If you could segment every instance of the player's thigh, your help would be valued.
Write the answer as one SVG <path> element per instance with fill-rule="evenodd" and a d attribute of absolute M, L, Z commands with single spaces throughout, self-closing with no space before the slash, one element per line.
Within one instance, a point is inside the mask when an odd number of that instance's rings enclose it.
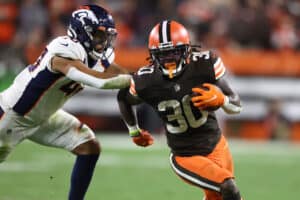
<path fill-rule="evenodd" d="M 171 166 L 175 173 L 187 182 L 191 184 L 199 187 L 203 189 L 206 189 L 220 193 L 221 190 L 220 185 L 225 179 L 232 177 L 232 173 L 226 169 L 221 167 L 211 160 L 204 156 L 197 155 L 195 156 L 176 156 L 171 153 L 170 160 Z"/>
<path fill-rule="evenodd" d="M 219 142 L 218 143 L 214 149 L 213 152 L 206 156 L 206 157 L 214 162 L 219 166 L 222 168 L 226 169 L 232 173 L 233 175 L 233 161 L 231 153 L 229 149 L 229 146 L 225 137 L 222 135 Z"/>
<path fill-rule="evenodd" d="M 86 125 L 81 123 L 77 118 L 70 114 L 62 110 L 59 110 L 49 118 L 47 122 L 41 125 L 40 127 L 29 139 L 35 142 L 40 144 L 54 147 L 63 148 L 71 151 L 78 146 L 86 142 L 95 138 L 94 132 Z"/>
<path fill-rule="evenodd" d="M 11 110 L 9 110 L 4 113 L 1 112 L 4 112 L 0 110 L 1 115 L 0 122 L 0 146 L 15 146 L 26 138 L 33 134 L 37 128 L 35 127 L 31 127 L 27 126 L 24 122 L 24 117 L 20 116 Z"/>
<path fill-rule="evenodd" d="M 22 119 L 25 119 L 14 112 L 11 110 L 6 111 L 5 114 L 1 109 L 0 112 L 0 162 L 3 162 L 16 145 L 23 141 L 26 138 L 33 134 L 36 129 L 37 128 L 33 127 L 24 126 L 22 125 L 23 123 Z"/>

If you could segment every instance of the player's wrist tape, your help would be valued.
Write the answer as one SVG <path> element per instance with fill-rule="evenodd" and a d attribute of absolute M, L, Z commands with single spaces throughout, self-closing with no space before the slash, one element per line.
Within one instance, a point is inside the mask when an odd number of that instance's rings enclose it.
<path fill-rule="evenodd" d="M 129 135 L 132 137 L 135 137 L 139 135 L 140 133 L 140 129 L 137 125 L 131 126 L 127 124 L 126 124 L 129 131 Z"/>
<path fill-rule="evenodd" d="M 136 131 L 130 131 L 129 134 L 131 137 L 135 137 L 140 135 L 140 131 L 138 130 L 134 130 Z"/>
<path fill-rule="evenodd" d="M 240 113 L 242 109 L 240 106 L 235 105 L 231 103 L 230 104 L 229 97 L 227 96 L 225 96 L 224 103 L 222 107 L 227 113 Z"/>
<path fill-rule="evenodd" d="M 68 71 L 66 75 L 66 77 L 70 78 L 70 79 L 96 88 L 105 89 L 118 89 L 128 87 L 130 84 L 131 77 L 132 76 L 123 74 L 118 76 L 106 79 L 100 79 L 85 73 L 81 71 L 74 67 L 71 67 Z"/>
<path fill-rule="evenodd" d="M 229 99 L 227 95 L 226 97 L 224 94 L 224 102 L 222 106 L 226 107 L 226 105 L 227 107 L 229 103 Z"/>

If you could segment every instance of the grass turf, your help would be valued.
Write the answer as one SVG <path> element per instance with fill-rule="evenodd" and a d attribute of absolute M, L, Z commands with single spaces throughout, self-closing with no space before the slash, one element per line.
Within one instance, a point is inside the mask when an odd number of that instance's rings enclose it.
<path fill-rule="evenodd" d="M 160 200 L 168 199 L 177 200 L 201 200 L 202 192 L 197 188 L 186 184 L 175 175 L 169 166 L 168 159 L 169 153 L 164 140 L 157 139 L 156 144 L 149 148 L 140 148 L 133 145 L 129 137 L 112 134 L 99 134 L 103 152 L 97 165 L 94 178 L 87 195 L 86 200 L 110 199 L 115 200 L 151 200 L 155 199 Z M 235 162 L 236 180 L 245 199 L 266 200 L 299 199 L 300 174 L 297 173 L 300 166 L 300 147 L 289 143 L 271 143 L 253 142 L 233 141 L 229 140 Z M 40 146 L 31 142 L 25 141 L 15 149 L 6 162 L 0 164 L 0 200 L 62 200 L 67 199 L 70 174 L 75 156 L 63 150 Z"/>

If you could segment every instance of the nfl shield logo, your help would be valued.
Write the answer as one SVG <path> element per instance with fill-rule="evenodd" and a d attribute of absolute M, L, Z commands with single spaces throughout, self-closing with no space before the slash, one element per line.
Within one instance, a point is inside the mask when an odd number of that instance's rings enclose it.
<path fill-rule="evenodd" d="M 181 89 L 179 84 L 175 84 L 174 87 L 175 91 L 177 92 Z"/>

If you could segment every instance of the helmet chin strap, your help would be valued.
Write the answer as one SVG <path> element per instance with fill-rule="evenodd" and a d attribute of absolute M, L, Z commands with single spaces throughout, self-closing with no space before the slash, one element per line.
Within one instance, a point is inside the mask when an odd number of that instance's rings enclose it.
<path fill-rule="evenodd" d="M 166 70 L 167 69 L 168 70 L 168 74 L 170 79 L 172 79 L 174 76 L 174 70 L 176 73 L 176 62 L 168 62 L 170 63 L 165 63 L 164 65 Z"/>
<path fill-rule="evenodd" d="M 181 70 L 182 72 L 183 65 L 185 62 L 182 58 L 177 66 L 176 63 L 176 62 L 165 63 L 164 66 L 166 67 L 163 67 L 161 66 L 162 71 L 164 75 L 168 75 L 170 79 L 171 79 L 180 74 Z"/>
<path fill-rule="evenodd" d="M 110 47 L 106 49 L 101 53 L 94 51 L 94 50 L 89 52 L 89 56 L 93 59 L 96 60 L 100 60 L 102 65 L 102 66 L 106 68 L 110 66 L 110 64 L 114 62 L 115 56 L 114 51 L 112 47 Z"/>

